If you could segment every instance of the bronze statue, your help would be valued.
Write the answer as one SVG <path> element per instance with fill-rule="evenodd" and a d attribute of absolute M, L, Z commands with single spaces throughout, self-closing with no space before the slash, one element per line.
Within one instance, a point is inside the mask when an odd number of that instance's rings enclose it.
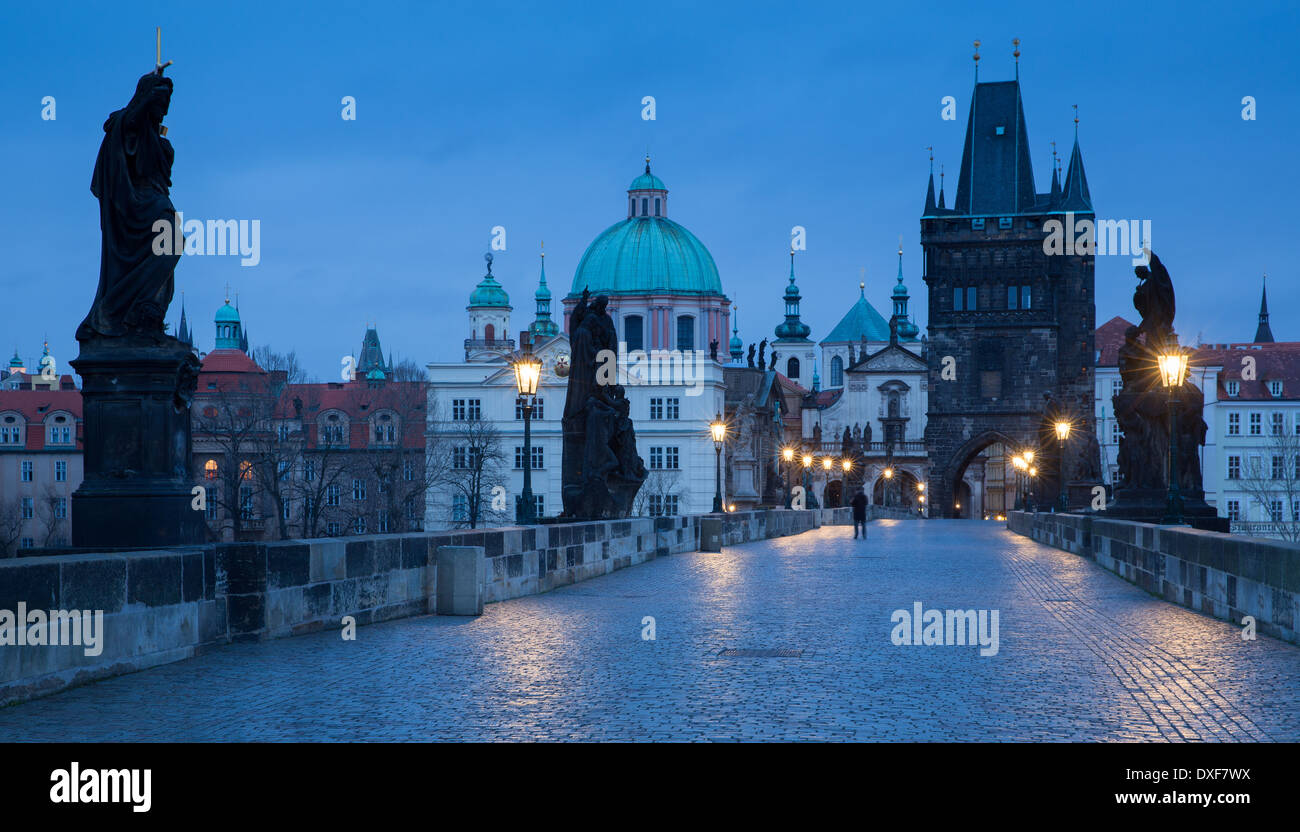
<path fill-rule="evenodd" d="M 140 78 L 127 106 L 110 114 L 103 125 L 104 135 L 92 175 L 91 192 L 99 200 L 102 243 L 99 282 L 93 305 L 75 334 L 78 341 L 138 334 L 154 339 L 164 334 L 164 318 L 174 293 L 174 272 L 182 250 L 168 245 L 166 254 L 155 253 L 154 240 L 162 233 L 179 240 L 175 209 L 169 197 L 174 150 L 160 125 L 168 110 L 173 88 L 172 80 L 163 76 L 161 67 Z"/>
<path fill-rule="evenodd" d="M 574 519 L 593 519 L 628 516 L 636 494 L 648 475 L 636 449 L 635 433 L 629 416 L 630 404 L 618 379 L 616 330 L 607 309 L 609 298 L 602 294 L 592 301 L 586 288 L 570 317 L 571 362 L 562 421 L 563 436 L 562 481 L 563 517 Z"/>

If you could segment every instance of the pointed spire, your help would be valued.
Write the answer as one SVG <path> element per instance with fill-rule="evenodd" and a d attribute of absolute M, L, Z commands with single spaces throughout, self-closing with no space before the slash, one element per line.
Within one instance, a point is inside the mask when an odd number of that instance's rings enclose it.
<path fill-rule="evenodd" d="M 1259 313 L 1257 330 L 1254 339 L 1254 343 L 1273 343 L 1274 339 L 1269 322 L 1269 314 L 1267 306 L 1266 284 L 1267 278 L 1266 273 L 1263 278 L 1264 282 L 1261 295 L 1261 304 Z"/>
<path fill-rule="evenodd" d="M 943 165 L 941 162 L 940 182 L 940 186 L 938 204 L 938 210 L 946 210 L 944 191 L 944 180 L 945 174 Z"/>
<path fill-rule="evenodd" d="M 1066 175 L 1061 208 L 1066 211 L 1091 212 L 1092 208 L 1090 194 L 1084 170 L 1078 136 L 1078 124 L 1077 105 L 1073 105 L 1075 109 L 1075 140 Z"/>
<path fill-rule="evenodd" d="M 1049 199 L 1049 209 L 1056 208 L 1060 203 L 1062 196 L 1062 192 L 1058 173 L 1059 171 L 1059 160 L 1056 148 L 1056 142 L 1052 140 L 1052 174 L 1051 187 Z"/>
<path fill-rule="evenodd" d="M 539 258 L 541 262 L 538 288 L 535 293 L 536 310 L 534 322 L 529 326 L 529 332 L 534 340 L 552 337 L 559 334 L 559 327 L 551 318 L 551 305 L 552 295 L 546 282 L 544 241 L 542 241 Z"/>
<path fill-rule="evenodd" d="M 933 146 L 926 148 L 929 152 L 930 168 L 928 180 L 928 185 L 923 216 L 930 216 L 934 214 L 936 208 L 934 179 L 933 172 Z"/>
<path fill-rule="evenodd" d="M 729 343 L 729 353 L 732 359 L 733 363 L 738 363 L 743 359 L 744 353 L 744 347 L 743 342 L 738 335 L 738 306 L 733 306 L 733 323 L 732 336 Z"/>
<path fill-rule="evenodd" d="M 785 321 L 776 327 L 775 331 L 778 341 L 807 341 L 812 328 L 800 321 L 800 304 L 801 296 L 795 281 L 794 265 L 795 251 L 792 246 L 790 253 L 791 262 L 789 278 L 789 283 L 783 294 L 785 317 Z"/>

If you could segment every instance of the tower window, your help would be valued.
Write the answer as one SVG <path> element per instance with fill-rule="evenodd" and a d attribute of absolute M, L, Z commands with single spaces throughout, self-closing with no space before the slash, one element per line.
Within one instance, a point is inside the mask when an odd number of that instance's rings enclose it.
<path fill-rule="evenodd" d="M 843 386 L 843 360 L 839 355 L 832 357 L 831 366 L 831 387 L 837 387 Z"/>
<path fill-rule="evenodd" d="M 787 363 L 787 377 L 793 380 L 799 380 L 801 369 L 799 359 L 795 357 L 791 357 Z"/>
<path fill-rule="evenodd" d="M 641 216 L 648 216 L 648 199 L 643 197 L 641 200 Z"/>
<path fill-rule="evenodd" d="M 655 216 L 657 217 L 661 216 L 661 198 L 655 198 Z"/>
<path fill-rule="evenodd" d="M 968 311 L 973 311 L 977 309 L 977 287 L 973 286 L 966 287 L 966 298 L 965 309 Z"/>
<path fill-rule="evenodd" d="M 1031 309 L 1031 288 L 1028 284 L 1021 287 L 1021 308 L 1026 310 Z"/>
<path fill-rule="evenodd" d="M 955 287 L 953 291 L 953 311 L 962 311 L 964 303 L 964 289 L 960 287 Z"/>
<path fill-rule="evenodd" d="M 1014 310 L 1018 308 L 1018 303 L 1019 287 L 1015 286 L 1007 286 L 1007 310 Z"/>
<path fill-rule="evenodd" d="M 486 324 L 484 328 L 484 337 L 486 342 L 490 343 L 494 341 L 495 330 L 493 324 Z"/>

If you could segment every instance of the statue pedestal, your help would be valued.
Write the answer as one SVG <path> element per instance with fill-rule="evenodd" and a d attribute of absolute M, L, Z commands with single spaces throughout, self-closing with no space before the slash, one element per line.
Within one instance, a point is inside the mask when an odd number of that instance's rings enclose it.
<path fill-rule="evenodd" d="M 1168 503 L 1168 489 L 1127 489 L 1120 487 L 1115 490 L 1114 498 L 1105 511 L 1098 515 L 1110 518 L 1157 524 L 1162 524 Z M 1205 502 L 1203 494 L 1183 496 L 1183 514 L 1185 523 L 1201 530 L 1228 532 L 1230 528 L 1230 520 L 1218 516 L 1216 510 Z"/>
<path fill-rule="evenodd" d="M 192 508 L 190 399 L 196 387 L 199 362 L 189 347 L 169 335 L 150 340 L 127 338 L 83 342 L 80 355 L 70 363 L 83 380 L 84 440 L 84 481 L 72 496 L 72 546 L 79 548 L 143 548 L 202 543 L 207 538 L 203 512 Z"/>

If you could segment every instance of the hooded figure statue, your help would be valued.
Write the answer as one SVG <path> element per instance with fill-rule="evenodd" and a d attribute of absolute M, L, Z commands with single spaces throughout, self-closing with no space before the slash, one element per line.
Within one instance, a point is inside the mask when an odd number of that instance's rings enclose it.
<path fill-rule="evenodd" d="M 174 271 L 181 254 L 180 248 L 170 243 L 163 254 L 156 253 L 154 242 L 164 232 L 176 240 L 176 211 L 169 197 L 174 149 L 161 132 L 161 122 L 167 113 L 174 83 L 156 70 L 140 78 L 129 105 L 109 115 L 92 177 L 91 192 L 99 200 L 102 241 L 100 278 L 93 306 L 75 334 L 79 341 L 137 333 L 162 336 L 164 317 L 174 292 Z M 167 224 L 161 232 L 154 225 L 161 220 Z"/>

